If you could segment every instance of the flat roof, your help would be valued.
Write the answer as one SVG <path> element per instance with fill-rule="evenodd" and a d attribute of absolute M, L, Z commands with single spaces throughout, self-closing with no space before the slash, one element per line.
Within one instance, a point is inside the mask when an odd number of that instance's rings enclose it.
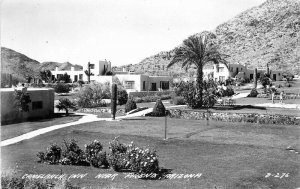
<path fill-rule="evenodd" d="M 27 88 L 27 91 L 40 91 L 55 90 L 53 88 Z M 21 90 L 25 87 L 17 87 L 13 88 L 1 88 L 0 91 L 14 91 L 16 89 L 17 90 Z"/>

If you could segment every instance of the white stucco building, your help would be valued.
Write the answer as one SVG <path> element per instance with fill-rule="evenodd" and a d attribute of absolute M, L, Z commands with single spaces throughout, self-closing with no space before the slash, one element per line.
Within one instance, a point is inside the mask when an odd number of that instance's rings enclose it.
<path fill-rule="evenodd" d="M 247 66 L 240 64 L 230 64 L 227 66 L 224 64 L 220 63 L 219 65 L 214 65 L 213 72 L 213 76 L 215 81 L 223 81 L 223 82 L 230 77 L 232 78 L 243 79 L 247 79 L 252 80 L 253 78 L 254 73 L 254 69 L 248 69 Z M 283 79 L 282 72 L 283 71 L 271 70 L 270 68 L 270 76 L 272 80 L 276 81 L 281 80 Z M 263 69 L 257 69 L 258 77 L 259 77 L 265 73 L 266 73 L 266 68 L 261 68 Z"/>
<path fill-rule="evenodd" d="M 111 62 L 106 60 L 104 61 L 100 61 L 97 63 L 90 63 L 90 70 L 91 74 L 90 79 L 91 82 L 108 83 L 112 84 L 116 78 L 117 78 L 122 85 L 126 88 L 127 92 L 153 91 L 168 90 L 170 89 L 170 82 L 172 81 L 172 77 L 166 76 L 149 76 L 142 74 L 137 74 L 133 72 L 127 71 L 126 70 L 120 71 L 112 72 L 111 67 Z M 72 67 L 71 70 L 63 70 L 59 71 L 57 67 L 55 71 L 51 71 L 52 75 L 52 79 L 58 79 L 62 75 L 66 73 L 69 75 L 72 82 L 76 82 L 80 80 L 87 82 L 88 78 L 84 71 L 89 69 L 87 65 L 83 70 L 77 71 Z M 106 75 L 109 71 L 112 75 Z"/>

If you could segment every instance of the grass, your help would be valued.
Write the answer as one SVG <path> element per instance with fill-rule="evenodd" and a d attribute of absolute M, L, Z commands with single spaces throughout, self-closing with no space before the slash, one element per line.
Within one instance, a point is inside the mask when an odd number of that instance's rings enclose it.
<path fill-rule="evenodd" d="M 35 130 L 55 125 L 60 124 L 62 124 L 72 122 L 79 120 L 82 116 L 74 115 L 70 114 L 67 118 L 64 114 L 55 114 L 52 118 L 44 119 L 33 120 L 25 122 L 13 124 L 6 125 L 2 125 L 1 128 L 1 141 L 18 136 L 29 132 Z"/>
<path fill-rule="evenodd" d="M 95 188 L 210 188 L 299 188 L 299 155 L 284 149 L 289 145 L 296 146 L 299 142 L 299 127 L 293 126 L 257 125 L 258 124 L 211 122 L 206 126 L 206 121 L 173 119 L 168 119 L 168 140 L 163 140 L 164 126 L 164 118 L 142 117 L 115 122 L 92 122 L 58 130 L 9 146 L 2 148 L 2 171 L 8 171 L 12 169 L 17 169 L 20 175 L 25 173 L 38 174 L 56 174 L 60 173 L 71 174 L 77 173 L 88 174 L 84 179 L 70 179 L 73 183 L 83 186 Z M 120 173 L 114 180 L 108 179 L 97 179 L 94 177 L 100 173 L 117 173 L 110 169 L 99 169 L 90 167 L 74 166 L 50 165 L 37 163 L 36 152 L 44 150 L 51 143 L 60 143 L 67 138 L 74 138 L 78 140 L 81 147 L 95 139 L 101 140 L 108 152 L 108 142 L 119 135 L 121 141 L 127 143 L 133 141 L 139 146 L 149 146 L 156 149 L 159 157 L 160 166 L 174 173 L 184 174 L 199 173 L 204 174 L 198 179 L 176 179 L 148 180 L 124 178 L 125 173 Z M 290 176 L 282 179 L 271 177 L 265 178 L 266 173 L 289 173 Z"/>

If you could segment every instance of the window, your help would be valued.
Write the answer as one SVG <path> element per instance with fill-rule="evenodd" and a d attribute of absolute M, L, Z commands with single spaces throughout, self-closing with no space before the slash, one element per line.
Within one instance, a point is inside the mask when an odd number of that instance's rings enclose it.
<path fill-rule="evenodd" d="M 219 81 L 222 81 L 220 82 L 225 81 L 225 76 L 219 76 Z"/>
<path fill-rule="evenodd" d="M 223 72 L 224 71 L 224 67 L 219 67 L 219 72 Z"/>
<path fill-rule="evenodd" d="M 32 110 L 36 110 L 44 108 L 43 107 L 43 102 L 41 101 L 36 101 L 32 102 Z"/>
<path fill-rule="evenodd" d="M 280 73 L 278 73 L 278 76 L 280 76 Z"/>
<path fill-rule="evenodd" d="M 95 69 L 95 64 L 90 64 L 90 69 Z"/>
<path fill-rule="evenodd" d="M 241 70 L 242 72 L 242 67 Z"/>
<path fill-rule="evenodd" d="M 160 88 L 164 90 L 168 90 L 169 88 L 169 81 L 161 81 L 160 84 Z"/>
<path fill-rule="evenodd" d="M 79 74 L 79 80 L 82 80 L 83 78 L 83 74 Z"/>
<path fill-rule="evenodd" d="M 146 81 L 143 81 L 143 90 L 146 90 Z"/>
<path fill-rule="evenodd" d="M 136 82 L 132 81 L 125 81 L 125 88 L 128 89 L 134 89 L 134 83 Z"/>

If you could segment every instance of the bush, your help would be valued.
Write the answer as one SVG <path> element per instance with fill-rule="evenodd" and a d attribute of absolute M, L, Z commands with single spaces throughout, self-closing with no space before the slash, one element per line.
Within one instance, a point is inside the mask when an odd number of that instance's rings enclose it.
<path fill-rule="evenodd" d="M 126 104 L 125 107 L 125 113 L 126 113 L 137 108 L 136 102 L 132 99 L 129 99 Z"/>
<path fill-rule="evenodd" d="M 147 174 L 152 173 L 156 173 L 160 170 L 159 169 L 158 159 L 155 151 L 149 149 L 145 149 L 137 147 L 131 141 L 131 144 L 127 145 L 120 143 L 116 137 L 112 142 L 110 142 L 111 148 L 110 146 L 111 153 L 109 157 L 109 160 L 110 164 L 115 171 L 121 171 L 123 170 L 132 171 L 136 173 L 145 173 Z"/>
<path fill-rule="evenodd" d="M 203 106 L 207 108 L 211 108 L 212 107 L 216 104 L 217 100 L 217 96 L 213 93 L 215 92 L 214 89 L 210 88 L 212 89 L 205 90 L 203 93 Z"/>
<path fill-rule="evenodd" d="M 78 101 L 77 102 L 78 106 L 81 107 L 86 108 L 99 107 L 106 106 L 106 103 L 105 103 L 101 100 L 104 99 L 110 98 L 111 94 L 110 95 L 110 90 L 108 85 L 106 85 L 98 83 L 92 83 L 90 84 L 85 86 L 81 88 L 77 94 Z"/>
<path fill-rule="evenodd" d="M 176 105 L 185 105 L 185 101 L 183 97 L 177 96 L 176 95 L 173 99 L 173 104 Z"/>
<path fill-rule="evenodd" d="M 227 95 L 227 96 L 231 96 L 234 95 L 234 89 L 231 87 L 227 87 L 226 91 Z"/>
<path fill-rule="evenodd" d="M 61 158 L 61 154 L 62 150 L 61 147 L 56 144 L 51 144 L 47 149 L 45 153 L 43 152 L 38 152 L 37 157 L 38 155 L 39 160 L 37 161 L 40 163 L 57 164 L 58 164 Z"/>
<path fill-rule="evenodd" d="M 122 105 L 126 104 L 126 103 L 128 100 L 128 92 L 127 94 L 126 90 L 118 90 L 118 98 L 117 96 L 118 100 L 117 98 L 118 102 L 118 105 Z"/>
<path fill-rule="evenodd" d="M 151 115 L 157 117 L 165 116 L 165 112 L 166 110 L 161 100 L 159 100 L 161 99 L 157 100 L 152 112 Z"/>
<path fill-rule="evenodd" d="M 62 158 L 60 161 L 61 164 L 66 165 L 85 165 L 87 164 L 85 155 L 83 150 L 77 145 L 77 141 L 73 140 L 69 141 L 64 140 L 64 146 L 62 149 Z"/>
<path fill-rule="evenodd" d="M 248 96 L 249 97 L 257 97 L 258 93 L 256 89 L 257 88 L 253 88 Z"/>
<path fill-rule="evenodd" d="M 103 150 L 103 146 L 102 145 L 99 141 L 96 140 L 94 141 L 88 145 L 85 146 L 85 153 L 87 161 L 93 166 L 96 167 L 102 167 L 107 168 L 109 165 L 106 157 L 106 153 L 105 151 L 101 151 Z"/>
<path fill-rule="evenodd" d="M 57 93 L 69 93 L 70 89 L 70 86 L 68 84 L 58 83 L 55 85 L 54 86 L 54 91 Z"/>

